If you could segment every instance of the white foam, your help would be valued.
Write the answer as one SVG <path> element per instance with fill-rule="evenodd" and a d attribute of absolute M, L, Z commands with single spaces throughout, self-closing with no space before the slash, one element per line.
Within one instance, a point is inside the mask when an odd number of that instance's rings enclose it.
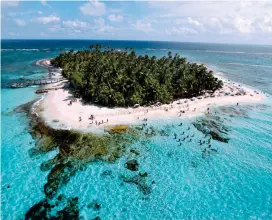
<path fill-rule="evenodd" d="M 255 64 L 251 64 L 237 63 L 228 63 L 226 64 L 234 65 L 249 66 L 259 67 L 272 68 L 272 66 L 262 65 Z"/>
<path fill-rule="evenodd" d="M 246 52 L 242 52 L 228 51 L 223 51 L 209 50 L 205 50 L 205 52 L 216 53 L 225 53 L 238 54 L 242 54 Z"/>

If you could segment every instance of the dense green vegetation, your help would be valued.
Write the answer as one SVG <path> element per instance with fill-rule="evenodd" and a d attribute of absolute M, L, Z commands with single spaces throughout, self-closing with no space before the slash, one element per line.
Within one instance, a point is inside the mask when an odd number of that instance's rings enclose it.
<path fill-rule="evenodd" d="M 61 54 L 52 60 L 52 64 L 63 69 L 63 74 L 70 82 L 76 93 L 86 101 L 108 106 L 132 106 L 136 104 L 147 105 L 158 102 L 167 103 L 179 98 L 187 98 L 197 96 L 207 92 L 213 92 L 222 87 L 222 82 L 213 76 L 212 71 L 208 71 L 205 66 L 187 62 L 186 58 L 181 57 L 178 55 L 172 56 L 171 52 L 168 53 L 168 57 L 163 57 L 159 59 L 154 56 L 150 57 L 148 55 L 142 56 L 137 56 L 133 50 L 118 51 L 107 48 L 102 49 L 99 44 L 94 46 L 90 46 L 90 50 L 80 51 L 76 52 L 72 51 Z"/>

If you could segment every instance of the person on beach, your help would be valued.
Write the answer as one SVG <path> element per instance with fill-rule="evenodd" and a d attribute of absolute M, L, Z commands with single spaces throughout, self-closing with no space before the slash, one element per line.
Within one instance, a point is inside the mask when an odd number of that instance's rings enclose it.
<path fill-rule="evenodd" d="M 82 120 L 82 118 L 80 116 L 79 119 L 80 123 Z"/>

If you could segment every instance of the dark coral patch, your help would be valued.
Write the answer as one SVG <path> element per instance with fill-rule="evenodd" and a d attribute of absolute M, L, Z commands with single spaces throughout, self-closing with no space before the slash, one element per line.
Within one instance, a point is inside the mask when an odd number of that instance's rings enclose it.
<path fill-rule="evenodd" d="M 51 209 L 51 207 L 47 200 L 43 200 L 39 202 L 31 207 L 25 215 L 25 220 L 34 220 L 49 219 L 48 213 Z"/>
<path fill-rule="evenodd" d="M 67 200 L 67 204 L 64 209 L 57 211 L 56 215 L 52 215 L 51 211 L 55 206 L 51 204 L 50 203 L 47 199 L 45 199 L 32 206 L 27 212 L 25 215 L 25 220 L 59 220 L 68 219 L 77 220 L 79 219 L 79 215 L 78 198 L 76 197 Z"/>
<path fill-rule="evenodd" d="M 121 176 L 124 182 L 127 183 L 132 183 L 138 186 L 138 188 L 142 191 L 144 195 L 147 195 L 151 193 L 152 188 L 149 183 L 148 185 L 147 176 L 148 176 L 146 172 L 144 173 L 140 173 L 136 175 L 131 177 Z"/>
<path fill-rule="evenodd" d="M 135 159 L 131 159 L 133 160 L 128 160 L 125 165 L 126 168 L 132 171 L 138 171 L 139 164 L 137 160 Z"/>
<path fill-rule="evenodd" d="M 229 128 L 224 125 L 223 122 L 220 117 L 216 116 L 208 116 L 210 117 L 203 118 L 196 120 L 193 124 L 196 128 L 204 134 L 206 135 L 210 135 L 212 139 L 216 140 L 221 142 L 228 143 L 229 139 L 227 136 L 228 132 L 229 132 Z"/>

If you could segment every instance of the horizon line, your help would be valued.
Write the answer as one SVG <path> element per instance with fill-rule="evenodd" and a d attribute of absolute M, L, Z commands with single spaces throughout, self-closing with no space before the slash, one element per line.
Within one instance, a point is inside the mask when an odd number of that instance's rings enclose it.
<path fill-rule="evenodd" d="M 172 40 L 174 41 L 164 40 L 142 40 L 116 39 L 97 39 L 73 38 L 69 39 L 65 38 L 51 38 L 47 39 L 43 38 L 39 39 L 40 38 L 2 38 L 1 41 L 4 40 L 42 40 L 46 41 L 57 40 L 69 41 L 69 40 L 88 41 L 126 41 L 151 42 L 159 42 L 178 43 L 197 43 L 202 44 L 200 43 L 211 44 L 224 44 L 243 45 L 247 45 L 266 46 L 272 46 L 272 44 L 265 44 L 259 43 L 261 44 L 251 43 L 242 43 L 224 42 L 208 42 L 202 41 L 204 42 L 194 41 L 178 41 Z"/>

